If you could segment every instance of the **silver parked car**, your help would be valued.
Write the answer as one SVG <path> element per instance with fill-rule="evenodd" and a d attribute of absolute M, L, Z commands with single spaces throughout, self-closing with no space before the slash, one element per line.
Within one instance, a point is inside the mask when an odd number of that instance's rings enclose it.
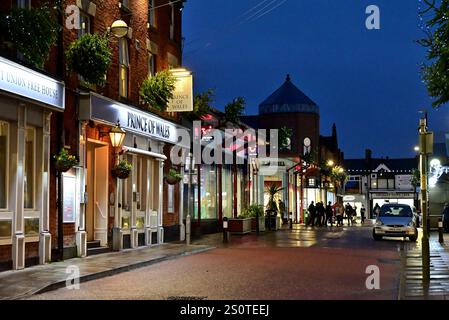
<path fill-rule="evenodd" d="M 408 237 L 412 241 L 417 241 L 418 237 L 417 223 L 417 215 L 410 205 L 396 204 L 386 204 L 382 206 L 374 228 L 373 229 L 373 238 L 376 240 L 380 240 L 384 237 L 400 237 L 404 238 Z"/>

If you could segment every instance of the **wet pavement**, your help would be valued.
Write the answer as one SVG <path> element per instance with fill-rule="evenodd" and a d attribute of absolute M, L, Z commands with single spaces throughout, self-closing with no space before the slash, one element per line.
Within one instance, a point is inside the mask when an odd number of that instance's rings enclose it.
<path fill-rule="evenodd" d="M 244 300 L 298 300 L 323 299 L 373 300 L 377 299 L 398 300 L 401 265 L 401 249 L 405 242 L 401 240 L 389 240 L 377 242 L 372 240 L 370 227 L 319 228 L 307 228 L 296 225 L 293 230 L 285 229 L 279 231 L 241 236 L 232 235 L 228 244 L 223 243 L 221 234 L 209 235 L 193 242 L 196 245 L 217 247 L 217 249 L 194 255 L 166 261 L 146 267 L 81 284 L 80 290 L 68 290 L 64 288 L 33 296 L 30 299 L 123 299 L 144 300 L 148 299 L 167 300 L 177 299 Z M 381 290 L 369 290 L 366 286 L 367 275 L 366 268 L 372 265 L 379 266 Z"/>
<path fill-rule="evenodd" d="M 405 300 L 449 300 L 449 234 L 444 235 L 445 242 L 441 245 L 438 241 L 438 233 L 432 232 L 430 239 L 430 282 L 423 282 L 422 267 L 421 236 L 416 243 L 409 243 L 405 245 L 404 249 L 402 266 L 403 270 L 400 291 L 400 299 Z"/>
<path fill-rule="evenodd" d="M 79 271 L 80 282 L 93 280 L 132 270 L 138 268 L 181 256 L 185 256 L 213 249 L 213 247 L 205 245 L 186 246 L 182 244 L 166 244 L 159 246 L 142 248 L 117 252 L 109 253 L 81 258 L 70 259 L 62 262 L 57 262 L 44 265 L 36 266 L 16 271 L 6 271 L 0 273 L 0 300 L 22 299 L 36 293 L 51 290 L 58 288 L 65 287 L 66 281 L 69 275 L 66 271 L 68 267 L 77 267 Z"/>

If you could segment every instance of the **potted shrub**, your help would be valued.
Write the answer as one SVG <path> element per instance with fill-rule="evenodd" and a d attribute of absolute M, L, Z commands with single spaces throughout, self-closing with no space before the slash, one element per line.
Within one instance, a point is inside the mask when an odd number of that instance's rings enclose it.
<path fill-rule="evenodd" d="M 127 161 L 125 160 L 121 160 L 116 166 L 115 165 L 111 171 L 112 176 L 119 179 L 127 179 L 131 173 L 133 168 L 131 164 Z"/>
<path fill-rule="evenodd" d="M 173 98 L 173 93 L 175 89 L 176 78 L 167 70 L 156 73 L 155 75 L 151 76 L 144 80 L 140 88 L 139 93 L 141 99 L 151 107 L 158 110 L 163 112 L 167 109 L 169 101 Z"/>
<path fill-rule="evenodd" d="M 247 217 L 251 218 L 251 228 L 253 232 L 257 231 L 256 229 L 257 225 L 256 220 L 258 216 L 259 222 L 259 231 L 265 231 L 265 224 L 264 209 L 262 205 L 252 204 L 254 205 L 252 205 L 245 209 L 243 214 L 246 218 Z"/>
<path fill-rule="evenodd" d="M 64 148 L 56 155 L 54 155 L 55 163 L 55 167 L 57 171 L 62 172 L 66 172 L 78 164 L 78 161 L 75 156 L 69 154 L 68 150 Z"/>
<path fill-rule="evenodd" d="M 172 168 L 173 169 L 170 169 L 168 174 L 165 177 L 165 181 L 170 185 L 174 185 L 180 182 L 183 178 L 182 174 L 181 174 L 176 170 Z"/>
<path fill-rule="evenodd" d="M 87 33 L 82 36 L 70 44 L 66 56 L 68 69 L 77 73 L 81 76 L 83 81 L 90 85 L 104 85 L 106 80 L 106 74 L 112 59 L 112 54 L 107 37 L 97 34 L 91 34 Z"/>
<path fill-rule="evenodd" d="M 236 218 L 230 218 L 228 221 L 228 230 L 230 233 L 239 234 L 246 234 L 251 233 L 252 222 L 252 218 L 245 215 L 245 213 L 241 215 L 240 215 Z"/>
<path fill-rule="evenodd" d="M 267 228 L 270 230 L 276 230 L 277 228 L 277 217 L 279 213 L 279 210 L 278 205 L 276 201 L 276 196 L 284 189 L 282 188 L 277 186 L 273 184 L 267 188 L 266 192 L 268 193 L 269 197 L 268 203 L 266 209 L 266 220 Z"/>

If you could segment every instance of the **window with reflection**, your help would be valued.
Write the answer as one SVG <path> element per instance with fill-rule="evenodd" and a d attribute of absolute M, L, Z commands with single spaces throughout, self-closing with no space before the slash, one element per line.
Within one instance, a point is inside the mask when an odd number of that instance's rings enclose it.
<path fill-rule="evenodd" d="M 8 174 L 7 170 L 8 160 L 8 144 L 9 130 L 8 123 L 4 122 L 0 122 L 0 150 L 2 150 L 0 153 L 0 209 L 7 209 L 7 193 L 8 189 L 7 186 L 8 180 L 7 174 Z"/>
<path fill-rule="evenodd" d="M 223 217 L 225 217 L 232 218 L 233 214 L 233 183 L 231 166 L 227 165 L 223 165 L 222 176 L 222 203 Z"/>
<path fill-rule="evenodd" d="M 217 175 L 216 166 L 204 165 L 201 168 L 201 204 L 201 218 L 206 220 L 211 219 L 217 219 Z"/>
<path fill-rule="evenodd" d="M 25 152 L 24 175 L 24 209 L 34 209 L 34 201 L 35 167 L 35 150 L 36 132 L 34 128 L 26 128 L 25 135 Z"/>

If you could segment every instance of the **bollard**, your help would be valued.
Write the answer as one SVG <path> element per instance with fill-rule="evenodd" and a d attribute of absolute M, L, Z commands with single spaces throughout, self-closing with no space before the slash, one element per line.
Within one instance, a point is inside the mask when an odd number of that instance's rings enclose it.
<path fill-rule="evenodd" d="M 443 222 L 441 218 L 440 218 L 438 222 L 439 239 L 439 243 L 444 243 L 444 236 L 443 231 L 444 233 L 443 226 Z"/>
<path fill-rule="evenodd" d="M 228 243 L 228 219 L 229 218 L 225 217 L 223 219 L 223 243 Z"/>
<path fill-rule="evenodd" d="M 293 215 L 291 211 L 289 214 L 289 228 L 292 229 L 293 229 Z"/>
<path fill-rule="evenodd" d="M 190 245 L 191 237 L 191 217 L 189 214 L 186 218 L 186 244 L 189 245 Z"/>

